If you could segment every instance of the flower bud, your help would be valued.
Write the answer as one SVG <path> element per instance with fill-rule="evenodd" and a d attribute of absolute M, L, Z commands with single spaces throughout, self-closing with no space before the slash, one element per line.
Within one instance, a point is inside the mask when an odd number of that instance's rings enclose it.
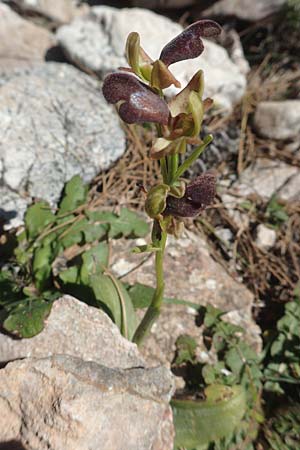
<path fill-rule="evenodd" d="M 161 184 L 156 186 L 152 187 L 148 193 L 147 198 L 145 204 L 145 209 L 150 218 L 158 218 L 162 214 L 166 207 L 166 201 L 167 195 L 170 189 L 169 185 Z"/>

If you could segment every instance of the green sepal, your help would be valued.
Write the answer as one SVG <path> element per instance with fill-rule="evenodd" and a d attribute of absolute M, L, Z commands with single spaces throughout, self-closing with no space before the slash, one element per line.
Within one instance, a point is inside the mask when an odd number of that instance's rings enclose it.
<path fill-rule="evenodd" d="M 145 204 L 145 208 L 146 212 L 150 218 L 157 218 L 165 210 L 166 206 L 166 200 L 169 190 L 170 192 L 170 187 L 165 184 L 160 184 L 152 187 L 148 193 L 147 198 Z"/>

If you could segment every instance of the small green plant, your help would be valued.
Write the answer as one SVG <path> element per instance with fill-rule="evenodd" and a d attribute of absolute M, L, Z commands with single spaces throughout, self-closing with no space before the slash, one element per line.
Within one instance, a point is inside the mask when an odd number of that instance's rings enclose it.
<path fill-rule="evenodd" d="M 181 219 L 185 217 L 195 217 L 213 201 L 215 194 L 215 176 L 211 173 L 205 173 L 187 185 L 181 176 L 201 154 L 212 140 L 211 134 L 200 140 L 200 134 L 204 113 L 214 103 L 210 98 L 203 99 L 204 79 L 202 70 L 198 71 L 183 90 L 167 101 L 163 91 L 172 85 L 179 88 L 180 84 L 168 67 L 177 62 L 197 57 L 205 50 L 201 38 L 217 36 L 221 32 L 221 28 L 215 21 L 203 20 L 192 24 L 163 48 L 158 60 L 154 61 L 149 57 L 140 45 L 140 36 L 135 32 L 129 34 L 126 45 L 126 56 L 130 67 L 109 75 L 104 79 L 103 94 L 108 102 L 115 104 L 121 119 L 127 123 L 152 123 L 156 125 L 157 137 L 150 151 L 150 157 L 160 161 L 162 182 L 148 189 L 145 210 L 153 222 L 151 244 L 139 248 L 140 252 L 155 252 L 156 288 L 147 311 L 135 332 L 133 340 L 138 344 L 142 343 L 158 316 L 163 302 L 164 287 L 163 259 L 168 234 L 179 235 L 183 225 Z M 184 159 L 188 143 L 198 145 L 191 155 Z"/>
<path fill-rule="evenodd" d="M 25 215 L 25 229 L 17 238 L 16 246 L 9 262 L 5 265 L 0 274 L 0 311 L 3 328 L 7 331 L 24 338 L 32 337 L 42 330 L 45 319 L 50 312 L 52 303 L 63 293 L 73 294 L 82 301 L 105 310 L 115 322 L 126 337 L 131 339 L 137 325 L 134 307 L 125 287 L 109 270 L 109 247 L 108 240 L 122 237 L 131 238 L 144 237 L 149 231 L 148 224 L 135 213 L 125 208 L 121 209 L 119 215 L 109 211 L 100 211 L 94 208 L 93 203 L 88 202 L 87 189 L 79 176 L 75 176 L 66 184 L 62 199 L 55 213 L 46 202 L 40 201 L 29 207 Z"/>
<path fill-rule="evenodd" d="M 197 356 L 196 345 L 195 341 L 189 336 L 180 336 L 176 342 L 177 350 L 173 365 L 173 371 L 184 377 L 186 384 L 185 391 L 179 396 L 179 400 L 171 401 L 176 413 L 174 417 L 177 435 L 175 442 L 179 450 L 182 446 L 187 450 L 200 449 L 224 449 L 228 450 L 238 444 L 246 441 L 251 436 L 251 442 L 256 438 L 259 424 L 264 419 L 261 412 L 262 368 L 261 359 L 244 339 L 244 329 L 223 320 L 224 312 L 210 305 L 200 308 L 199 315 L 203 329 L 203 338 L 210 362 L 201 362 Z M 195 399 L 198 407 L 187 414 L 193 416 L 188 431 L 186 422 L 187 416 L 181 410 L 179 401 L 181 396 Z M 200 439 L 199 429 L 203 430 Z M 215 397 L 209 393 L 218 393 Z M 242 448 L 255 448 L 243 446 Z"/>

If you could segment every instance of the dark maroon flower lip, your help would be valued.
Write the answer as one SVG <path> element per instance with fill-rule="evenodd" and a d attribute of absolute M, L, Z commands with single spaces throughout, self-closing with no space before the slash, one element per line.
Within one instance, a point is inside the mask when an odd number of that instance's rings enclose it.
<path fill-rule="evenodd" d="M 115 104 L 120 102 L 118 109 L 119 114 L 123 121 L 130 124 L 132 123 L 153 122 L 167 125 L 169 117 L 169 111 L 167 103 L 154 92 L 146 85 L 138 80 L 135 76 L 128 73 L 117 72 L 107 76 L 104 81 L 102 91 L 107 102 Z"/>
<path fill-rule="evenodd" d="M 175 217 L 194 217 L 201 213 L 204 209 L 212 203 L 216 194 L 216 176 L 212 173 L 208 172 L 203 174 L 202 174 L 190 183 L 186 188 L 185 194 L 182 198 L 178 198 L 170 196 L 167 197 L 166 209 L 164 211 L 164 215 L 171 215 Z"/>
<path fill-rule="evenodd" d="M 211 20 L 199 20 L 188 27 L 165 46 L 162 51 L 159 59 L 164 62 L 166 66 L 168 66 L 174 63 L 184 60 L 196 58 L 203 52 L 204 46 L 201 38 L 215 37 L 221 33 L 222 29 L 219 24 Z"/>

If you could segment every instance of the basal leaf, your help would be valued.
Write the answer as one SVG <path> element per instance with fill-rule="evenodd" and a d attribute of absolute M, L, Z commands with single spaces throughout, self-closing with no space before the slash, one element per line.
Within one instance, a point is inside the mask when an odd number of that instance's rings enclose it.
<path fill-rule="evenodd" d="M 29 239 L 34 239 L 44 230 L 46 226 L 54 221 L 56 216 L 51 212 L 49 204 L 46 202 L 42 201 L 37 203 L 36 203 L 28 208 L 25 215 L 25 223 L 27 234 Z"/>
<path fill-rule="evenodd" d="M 59 208 L 59 215 L 68 212 L 72 211 L 78 207 L 86 202 L 88 189 L 79 175 L 76 175 L 65 185 L 63 197 L 60 203 Z"/>
<path fill-rule="evenodd" d="M 139 309 L 148 307 L 151 303 L 155 290 L 155 289 L 149 286 L 139 283 L 127 287 L 128 292 L 132 300 L 135 309 Z M 180 299 L 174 298 L 164 298 L 164 303 L 169 304 L 173 304 L 182 305 L 193 308 L 193 309 L 198 310 L 200 306 L 198 304 L 188 301 Z"/>
<path fill-rule="evenodd" d="M 171 404 L 173 411 L 173 416 L 176 434 L 175 439 L 175 449 L 188 448 L 207 448 L 210 442 L 223 438 L 230 435 L 240 423 L 246 411 L 246 397 L 244 389 L 240 386 L 236 386 L 232 387 L 219 385 L 211 385 L 205 389 L 206 400 L 172 400 Z"/>
<path fill-rule="evenodd" d="M 112 318 L 123 334 L 127 339 L 131 340 L 134 334 L 137 324 L 135 313 L 131 300 L 124 286 L 118 280 L 114 279 L 107 275 L 101 274 L 92 275 L 90 279 L 92 288 L 96 298 L 100 303 L 100 305 L 105 305 L 110 311 Z"/>
<path fill-rule="evenodd" d="M 95 274 L 101 274 L 105 269 L 108 265 L 108 256 L 109 252 L 108 245 L 104 242 L 102 242 L 97 245 L 86 251 L 82 255 L 82 265 L 80 271 L 80 278 L 82 283 L 88 285 L 90 282 L 90 277 Z"/>
<path fill-rule="evenodd" d="M 3 326 L 5 330 L 21 338 L 30 338 L 41 332 L 44 326 L 44 322 L 51 310 L 52 302 L 48 302 L 40 298 L 34 299 L 25 299 L 19 303 L 12 309 L 10 311 L 8 317 L 4 320 Z"/>

